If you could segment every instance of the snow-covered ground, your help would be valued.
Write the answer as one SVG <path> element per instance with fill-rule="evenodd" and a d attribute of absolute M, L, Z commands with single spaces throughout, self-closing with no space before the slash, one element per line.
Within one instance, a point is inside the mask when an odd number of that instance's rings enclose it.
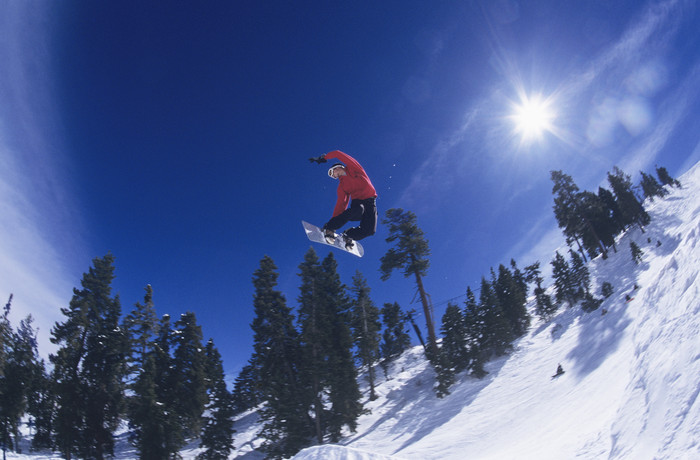
<path fill-rule="evenodd" d="M 517 342 L 514 353 L 487 364 L 488 375 L 481 380 L 460 374 L 450 396 L 438 400 L 433 390 L 434 374 L 418 347 L 407 352 L 391 366 L 387 379 L 379 369 L 378 399 L 365 405 L 372 412 L 360 418 L 357 433 L 348 434 L 339 445 L 317 446 L 301 451 L 294 460 L 465 459 L 674 459 L 700 459 L 700 277 L 700 163 L 680 178 L 684 189 L 673 189 L 670 195 L 647 206 L 653 220 L 643 234 L 638 228 L 630 231 L 618 240 L 618 252 L 605 261 L 599 258 L 589 264 L 596 294 L 604 281 L 611 282 L 616 292 L 597 310 L 586 314 L 578 308 L 561 310 L 555 318 L 545 323 L 535 321 L 529 333 Z M 254 450 L 262 442 L 255 437 L 259 428 L 257 414 L 253 411 L 238 416 L 232 458 L 253 460 L 265 457 Z M 629 245 L 633 240 L 645 251 L 640 266 L 632 261 Z M 117 458 L 134 458 L 135 452 L 121 436 Z M 193 459 L 198 452 L 196 443 L 181 453 L 184 459 Z M 59 458 L 51 455 L 17 455 L 9 452 L 8 458 Z M 553 380 L 552 376 L 560 362 L 566 373 Z"/>

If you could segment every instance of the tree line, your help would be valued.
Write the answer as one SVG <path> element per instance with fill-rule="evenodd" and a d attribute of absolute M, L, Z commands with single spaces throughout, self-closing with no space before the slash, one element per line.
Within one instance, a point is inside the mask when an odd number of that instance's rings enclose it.
<path fill-rule="evenodd" d="M 310 444 L 338 441 L 345 430 L 355 431 L 358 417 L 365 412 L 359 384 L 360 375 L 368 381 L 368 400 L 376 399 L 377 365 L 387 373 L 388 364 L 411 346 L 407 324 L 412 326 L 436 372 L 436 396 L 445 397 L 461 371 L 482 379 L 487 361 L 510 352 L 515 341 L 527 332 L 533 319 L 526 306 L 531 287 L 534 295 L 534 314 L 545 322 L 563 305 L 580 305 L 584 311 L 596 310 L 602 301 L 591 290 L 586 257 L 606 256 L 617 235 L 634 225 L 642 228 L 650 222 L 642 201 L 669 193 L 664 186 L 681 186 L 662 168 L 656 168 L 659 181 L 643 172 L 641 185 L 633 188 L 630 177 L 617 168 L 607 176 L 612 192 L 600 187 L 596 194 L 579 190 L 572 178 L 561 171 L 552 171 L 555 217 L 569 244 L 569 258 L 557 252 L 551 262 L 553 287 L 546 289 L 539 261 L 521 270 L 513 259 L 508 266 L 502 264 L 481 279 L 478 294 L 467 286 L 464 304 L 449 303 L 441 320 L 438 340 L 432 305 L 423 282 L 429 268 L 429 244 L 413 212 L 390 208 L 383 222 L 390 234 L 386 242 L 394 244 L 381 259 L 380 272 L 384 281 L 396 270 L 414 281 L 421 299 L 428 335 L 426 344 L 412 312 L 404 312 L 397 303 L 386 303 L 379 310 L 371 299 L 371 291 L 363 274 L 357 271 L 349 288 L 340 279 L 332 252 L 321 261 L 311 247 L 298 267 L 300 284 L 295 308 L 276 287 L 279 274 L 272 258 L 265 256 L 253 275 L 254 343 L 252 356 L 237 377 L 232 392 L 226 387 L 221 356 L 211 339 L 204 345 L 202 331 L 191 311 L 173 322 L 169 316 L 156 317 L 152 287 L 146 285 L 144 299 L 123 317 L 119 297 L 111 294 L 114 256 L 96 258 L 67 307 L 60 310 L 65 319 L 51 329 L 51 340 L 58 348 L 49 358 L 51 369 L 39 358 L 31 315 L 14 330 L 8 319 L 12 296 L 0 321 L 0 442 L 5 450 L 18 449 L 19 423 L 27 415 L 32 422 L 32 448 L 53 448 L 67 458 L 103 458 L 114 454 L 114 434 L 121 420 L 129 423 L 129 438 L 141 459 L 175 459 L 185 443 L 198 439 L 203 450 L 200 459 L 227 458 L 233 447 L 233 415 L 256 408 L 261 418 L 262 449 L 272 458 L 288 457 Z M 602 296 L 609 296 L 613 287 L 604 282 Z M 633 258 L 639 259 L 639 248 L 632 247 Z"/>
<path fill-rule="evenodd" d="M 33 449 L 48 448 L 59 452 L 65 458 L 101 459 L 114 456 L 115 432 L 122 421 L 128 422 L 130 439 L 140 458 L 157 459 L 180 458 L 178 453 L 188 440 L 199 438 L 202 449 L 199 459 L 226 459 L 233 446 L 233 399 L 226 386 L 221 356 L 211 339 L 205 344 L 194 313 L 188 311 L 173 323 L 168 315 L 156 318 L 152 287 L 147 285 L 143 303 L 137 303 L 132 311 L 123 317 L 119 297 L 110 291 L 114 275 L 114 256 L 110 255 L 94 259 L 89 271 L 83 275 L 80 288 L 75 288 L 69 306 L 61 309 L 64 320 L 53 325 L 50 340 L 58 348 L 49 357 L 51 370 L 38 355 L 36 334 L 30 314 L 15 331 L 8 319 L 12 298 L 7 303 L 0 324 L 0 441 L 4 450 L 19 450 L 20 424 L 25 416 L 31 423 Z"/>
<path fill-rule="evenodd" d="M 233 393 L 237 411 L 257 408 L 262 421 L 260 436 L 264 441 L 262 448 L 271 458 L 289 457 L 308 445 L 339 441 L 344 429 L 355 431 L 357 419 L 364 411 L 358 376 L 363 371 L 369 387 L 368 400 L 376 399 L 375 385 L 377 364 L 384 368 L 411 345 L 406 329 L 407 317 L 397 303 L 387 303 L 379 310 L 371 299 L 367 281 L 359 271 L 353 276 L 351 288 L 343 284 L 337 272 L 337 262 L 331 252 L 322 261 L 311 247 L 299 267 L 300 284 L 296 310 L 290 307 L 285 297 L 277 288 L 278 272 L 273 260 L 265 256 L 253 276 L 255 317 L 251 326 L 254 332 L 254 352 L 235 382 Z"/>
<path fill-rule="evenodd" d="M 186 443 L 198 440 L 203 449 L 198 459 L 227 459 L 233 448 L 233 415 L 257 406 L 264 422 L 260 435 L 265 441 L 264 450 L 272 457 L 289 456 L 310 444 L 338 440 L 344 428 L 355 429 L 357 417 L 364 412 L 357 374 L 364 371 L 370 386 L 369 399 L 375 399 L 376 366 L 385 367 L 411 345 L 406 326 L 408 318 L 397 303 L 387 303 L 379 310 L 372 301 L 366 279 L 357 271 L 350 289 L 341 282 L 332 253 L 321 262 L 311 248 L 299 268 L 301 283 L 296 316 L 276 287 L 277 274 L 272 258 L 264 257 L 253 277 L 255 318 L 252 324 L 255 343 L 251 360 L 237 378 L 232 392 L 227 388 L 221 356 L 211 339 L 204 343 L 202 331 L 193 312 L 186 312 L 175 321 L 168 315 L 157 318 L 151 285 L 146 286 L 143 302 L 138 302 L 123 316 L 119 296 L 111 294 L 115 260 L 111 254 L 94 259 L 67 307 L 60 310 L 65 320 L 55 323 L 49 340 L 58 347 L 49 357 L 49 366 L 39 357 L 36 331 L 30 314 L 15 330 L 9 320 L 12 295 L 0 317 L 0 443 L 5 451 L 19 451 L 22 419 L 30 421 L 32 449 L 52 449 L 66 458 L 102 459 L 114 455 L 115 434 L 121 422 L 128 422 L 128 436 L 140 459 L 174 459 Z"/>
<path fill-rule="evenodd" d="M 559 170 L 550 172 L 553 183 L 554 211 L 557 222 L 567 240 L 567 244 L 573 249 L 579 252 L 585 263 L 587 254 L 591 259 L 600 254 L 606 259 L 610 248 L 617 252 L 615 241 L 616 236 L 633 226 L 639 226 L 642 230 L 651 220 L 643 205 L 644 200 L 665 196 L 668 192 L 663 186 L 680 186 L 679 182 L 671 177 L 664 167 L 656 167 L 659 181 L 649 174 L 641 172 L 642 180 L 638 186 L 633 186 L 630 175 L 625 174 L 619 167 L 614 167 L 613 172 L 608 172 L 607 177 L 610 188 L 599 187 L 597 193 L 580 190 L 571 177 Z"/>
<path fill-rule="evenodd" d="M 478 299 L 469 286 L 466 292 L 466 299 L 462 308 L 453 303 L 448 304 L 441 325 L 442 339 L 438 354 L 427 354 L 436 371 L 437 379 L 436 391 L 439 398 L 447 395 L 457 373 L 465 371 L 478 378 L 485 376 L 484 363 L 511 350 L 513 341 L 527 332 L 531 319 L 526 307 L 529 285 L 533 285 L 534 313 L 543 321 L 549 320 L 563 303 L 571 307 L 580 304 L 583 311 L 589 312 L 597 309 L 604 300 L 612 294 L 613 286 L 606 282 L 602 283 L 600 298 L 592 291 L 586 256 L 593 258 L 599 255 L 606 259 L 610 248 L 616 251 L 615 238 L 632 226 L 639 226 L 642 230 L 651 220 L 643 205 L 644 200 L 667 196 L 668 190 L 665 186 L 680 187 L 680 183 L 662 167 L 656 167 L 658 179 L 641 171 L 641 182 L 634 187 L 631 178 L 616 166 L 607 176 L 611 191 L 600 186 L 597 194 L 580 190 L 571 177 L 561 171 L 552 171 L 554 214 L 569 246 L 569 258 L 557 251 L 551 263 L 553 299 L 545 287 L 539 261 L 529 265 L 521 273 L 513 259 L 509 268 L 501 264 L 497 271 L 491 270 L 489 279 L 482 277 Z M 633 260 L 639 264 L 641 250 L 633 241 L 630 245 Z"/>

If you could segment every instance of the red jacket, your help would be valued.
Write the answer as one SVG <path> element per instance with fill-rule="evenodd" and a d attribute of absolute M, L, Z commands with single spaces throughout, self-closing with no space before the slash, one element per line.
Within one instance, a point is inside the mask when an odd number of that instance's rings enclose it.
<path fill-rule="evenodd" d="M 325 156 L 326 159 L 337 159 L 346 165 L 346 175 L 339 177 L 339 184 L 337 190 L 337 201 L 333 213 L 333 218 L 346 210 L 351 198 L 359 200 L 378 197 L 376 191 L 365 171 L 359 163 L 349 155 L 338 150 L 329 152 Z"/>

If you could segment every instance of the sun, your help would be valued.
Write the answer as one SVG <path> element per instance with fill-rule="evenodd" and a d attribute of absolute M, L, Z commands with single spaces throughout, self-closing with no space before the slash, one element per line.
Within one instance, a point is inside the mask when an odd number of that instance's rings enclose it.
<path fill-rule="evenodd" d="M 513 113 L 510 117 L 514 124 L 515 132 L 520 135 L 523 142 L 528 142 L 542 138 L 543 134 L 554 130 L 553 122 L 555 117 L 555 113 L 551 101 L 544 98 L 540 95 L 521 95 L 520 103 L 514 104 Z"/>

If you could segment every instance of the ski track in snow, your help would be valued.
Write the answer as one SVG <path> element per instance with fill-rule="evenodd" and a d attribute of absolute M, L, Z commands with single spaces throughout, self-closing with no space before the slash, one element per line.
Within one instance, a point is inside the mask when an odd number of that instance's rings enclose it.
<path fill-rule="evenodd" d="M 553 320 L 543 323 L 534 318 L 530 332 L 516 343 L 512 354 L 487 363 L 488 376 L 480 380 L 461 373 L 448 396 L 440 400 L 434 394 L 434 372 L 424 359 L 420 346 L 406 352 L 391 365 L 386 378 L 378 366 L 377 400 L 365 403 L 370 412 L 360 417 L 357 433 L 347 433 L 339 445 L 314 446 L 295 455 L 294 460 L 479 459 L 700 459 L 700 250 L 700 163 L 680 178 L 683 189 L 672 189 L 670 195 L 647 205 L 652 221 L 644 231 L 632 229 L 618 239 L 616 251 L 605 261 L 599 257 L 590 263 L 593 291 L 599 296 L 602 282 L 610 282 L 616 291 L 596 311 L 584 314 L 579 308 L 561 309 Z M 254 450 L 263 442 L 257 436 L 260 426 L 255 410 L 237 416 L 233 458 L 252 460 L 263 459 L 264 455 Z M 116 458 L 135 458 L 135 452 L 126 439 L 125 428 L 118 439 Z M 35 460 L 61 458 L 56 454 L 24 454 L 8 453 L 8 457 Z M 644 252 L 640 266 L 633 263 L 628 245 L 634 240 Z M 199 451 L 196 441 L 181 452 L 183 459 L 194 459 Z M 566 373 L 555 379 L 551 378 L 560 362 Z M 368 395 L 367 383 L 362 376 L 363 394 Z M 627 303 L 625 295 L 635 298 Z"/>

